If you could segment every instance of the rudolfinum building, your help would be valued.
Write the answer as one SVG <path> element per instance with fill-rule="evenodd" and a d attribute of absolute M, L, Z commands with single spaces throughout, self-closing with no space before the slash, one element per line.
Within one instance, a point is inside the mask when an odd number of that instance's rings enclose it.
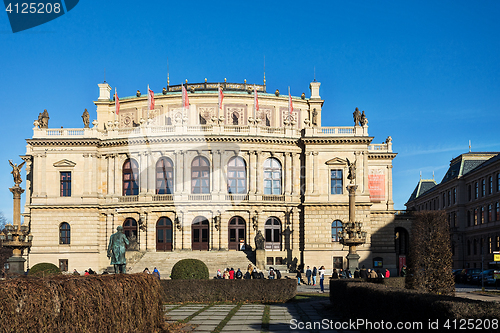
<path fill-rule="evenodd" d="M 208 263 L 210 271 L 228 266 L 244 268 L 254 260 L 255 238 L 258 231 L 265 237 L 266 265 L 292 268 L 302 264 L 319 267 L 323 264 L 328 271 L 340 267 L 346 268 L 348 248 L 339 243 L 339 232 L 349 219 L 348 163 L 356 163 L 356 220 L 367 234 L 365 244 L 358 246 L 360 265 L 390 269 L 394 274 L 407 252 L 408 228 L 405 221 L 399 221 L 393 208 L 392 193 L 392 141 L 390 137 L 376 145 L 369 134 L 366 116 L 351 126 L 324 126 L 321 114 L 325 112 L 350 112 L 324 108 L 320 93 L 320 82 L 309 83 L 310 97 L 266 92 L 266 85 L 227 82 L 211 83 L 206 81 L 202 83 L 168 86 L 155 94 L 137 92 L 134 96 L 116 98 L 112 87 L 106 83 L 100 84 L 95 113 L 91 112 L 92 121 L 84 114 L 82 128 L 49 128 L 48 113 L 39 116 L 23 157 L 27 164 L 26 200 L 24 218 L 34 236 L 28 260 L 30 266 L 40 262 L 51 262 L 68 271 L 91 268 L 100 271 L 108 267 L 107 247 L 110 236 L 120 224 L 131 242 L 127 254 L 129 271 L 136 272 L 155 265 L 166 274 L 174 261 L 183 258 L 199 258 Z M 71 116 L 79 118 L 81 110 Z"/>

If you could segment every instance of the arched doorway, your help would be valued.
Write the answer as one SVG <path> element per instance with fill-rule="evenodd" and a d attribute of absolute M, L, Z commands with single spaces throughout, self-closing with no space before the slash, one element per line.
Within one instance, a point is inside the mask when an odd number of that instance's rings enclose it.
<path fill-rule="evenodd" d="M 204 217 L 200 216 L 193 219 L 192 230 L 192 250 L 208 251 L 209 247 L 209 221 Z"/>
<path fill-rule="evenodd" d="M 169 218 L 165 217 L 161 217 L 157 222 L 156 227 L 156 251 L 172 251 L 172 239 L 173 237 L 172 222 Z"/>
<path fill-rule="evenodd" d="M 395 240 L 395 249 L 398 261 L 398 276 L 403 265 L 406 265 L 406 258 L 408 254 L 409 248 L 409 235 L 408 231 L 404 228 L 400 227 L 396 227 L 394 232 Z"/>
<path fill-rule="evenodd" d="M 231 250 L 240 250 L 240 244 L 245 244 L 245 228 L 246 224 L 244 219 L 238 216 L 234 216 L 229 222 L 229 226 L 228 231 L 229 238 L 228 249 Z"/>
<path fill-rule="evenodd" d="M 281 250 L 281 223 L 279 219 L 275 217 L 270 217 L 265 224 L 265 249 L 270 250 Z"/>

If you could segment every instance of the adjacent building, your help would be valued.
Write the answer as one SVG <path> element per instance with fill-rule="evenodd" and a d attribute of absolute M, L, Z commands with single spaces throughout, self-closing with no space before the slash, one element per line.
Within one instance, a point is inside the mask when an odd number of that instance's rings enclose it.
<path fill-rule="evenodd" d="M 450 228 L 450 234 L 453 263 L 453 268 L 457 269 L 466 268 L 481 268 L 483 263 L 485 268 L 492 267 L 497 267 L 498 263 L 493 261 L 493 252 L 500 251 L 500 154 L 496 152 L 487 152 L 481 153 L 469 152 L 456 157 L 450 162 L 450 166 L 443 179 L 439 184 L 432 180 L 421 179 L 417 185 L 406 205 L 408 210 L 420 211 L 427 210 L 445 210 L 447 214 Z"/>
<path fill-rule="evenodd" d="M 392 150 L 392 138 L 376 145 L 369 134 L 366 116 L 359 111 L 354 126 L 323 127 L 322 116 L 324 103 L 320 96 L 320 82 L 310 82 L 310 97 L 266 93 L 266 85 L 206 81 L 201 83 L 170 86 L 148 98 L 148 94 L 117 98 L 111 94 L 112 87 L 106 83 L 99 84 L 99 98 L 95 101 L 97 118 L 90 126 L 84 113 L 84 128 L 49 128 L 48 113 L 36 122 L 23 159 L 27 162 L 27 185 L 24 218 L 34 236 L 28 263 L 53 262 L 65 270 L 93 268 L 100 270 L 110 265 L 106 255 L 108 238 L 120 224 L 131 241 L 130 250 L 147 253 L 189 251 L 194 258 L 199 251 L 247 251 L 255 248 L 254 238 L 259 230 L 265 236 L 266 264 L 292 266 L 303 263 L 310 266 L 345 267 L 348 250 L 340 244 L 338 234 L 349 215 L 347 184 L 348 162 L 356 163 L 356 217 L 367 233 L 367 242 L 358 249 L 361 265 L 398 270 L 398 257 L 395 246 L 407 246 L 394 241 L 396 235 L 404 235 L 407 244 L 408 223 L 395 221 L 392 197 L 392 161 L 396 155 Z"/>

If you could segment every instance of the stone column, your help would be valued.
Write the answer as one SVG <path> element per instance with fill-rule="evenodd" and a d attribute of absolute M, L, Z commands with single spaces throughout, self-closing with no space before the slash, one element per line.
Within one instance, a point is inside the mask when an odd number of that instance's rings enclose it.
<path fill-rule="evenodd" d="M 25 249 L 28 246 L 22 246 L 23 241 L 20 241 L 19 236 L 21 233 L 21 194 L 25 191 L 17 184 L 10 189 L 13 195 L 13 226 L 17 229 L 12 232 L 13 236 L 12 245 L 7 247 L 13 248 L 13 256 L 6 260 L 9 264 L 9 273 L 18 274 L 24 274 L 24 264 L 26 260 L 22 256 L 24 247 Z M 16 242 L 18 246 L 15 245 Z"/>
<path fill-rule="evenodd" d="M 147 193 L 150 195 L 154 195 L 156 192 L 156 159 L 152 152 L 148 152 L 147 155 L 147 164 L 146 168 L 147 172 Z"/>
<path fill-rule="evenodd" d="M 318 152 L 312 152 L 313 158 L 313 194 L 318 194 L 320 185 L 319 169 L 318 156 Z"/>
<path fill-rule="evenodd" d="M 357 185 L 351 184 L 347 186 L 349 194 L 349 222 L 353 224 L 356 218 L 356 212 L 355 201 Z M 349 244 L 349 253 L 347 256 L 348 263 L 348 267 L 351 272 L 354 272 L 357 267 L 359 267 L 359 260 L 360 256 L 356 253 L 356 245 L 352 243 L 353 244 Z"/>
<path fill-rule="evenodd" d="M 306 152 L 306 192 L 310 194 L 312 194 L 314 189 L 314 173 L 313 152 Z"/>
<path fill-rule="evenodd" d="M 91 187 L 91 192 L 92 196 L 96 197 L 97 195 L 97 186 L 100 176 L 99 178 L 98 169 L 98 163 L 100 163 L 101 155 L 99 154 L 95 154 L 95 153 L 91 155 L 92 159 L 92 166 Z"/>
<path fill-rule="evenodd" d="M 122 162 L 118 154 L 113 154 L 112 157 L 113 169 L 112 173 L 113 183 L 113 195 L 117 195 L 120 196 L 123 194 L 122 187 L 122 178 L 123 180 L 122 171 L 123 162 L 121 167 L 118 162 Z"/>
<path fill-rule="evenodd" d="M 263 156 L 261 151 L 257 151 L 255 152 L 256 160 L 256 169 L 255 167 L 256 173 L 256 192 L 254 192 L 258 195 L 262 195 L 263 184 L 262 171 L 263 165 L 263 161 L 262 163 Z"/>
<path fill-rule="evenodd" d="M 147 191 L 148 174 L 147 173 L 147 154 L 148 153 L 144 152 L 139 154 L 139 194 L 144 195 Z"/>
<path fill-rule="evenodd" d="M 47 173 L 46 172 L 47 154 L 46 153 L 42 153 L 44 154 L 41 154 L 41 171 L 39 181 L 41 181 L 41 191 L 40 195 L 43 197 L 45 197 L 47 196 L 46 189 L 46 177 Z"/>
<path fill-rule="evenodd" d="M 184 187 L 183 192 L 184 194 L 188 194 L 191 193 L 191 164 L 191 160 L 192 152 L 186 151 L 184 155 L 183 156 L 183 175 L 184 173 L 183 180 Z"/>
<path fill-rule="evenodd" d="M 86 180 L 84 183 L 83 194 L 84 196 L 88 196 L 90 194 L 90 190 L 92 179 L 91 171 L 92 173 L 92 171 L 89 165 L 90 163 L 89 159 L 90 155 L 89 153 L 85 153 L 83 154 L 84 160 L 84 176 Z"/>
<path fill-rule="evenodd" d="M 220 181 L 221 173 L 220 171 L 221 153 L 220 149 L 215 151 L 211 151 L 212 156 L 212 160 L 211 165 L 213 172 L 210 173 L 212 186 L 211 192 L 215 194 L 219 194 L 221 192 Z"/>
<path fill-rule="evenodd" d="M 284 193 L 287 197 L 291 195 L 292 189 L 292 169 L 290 153 L 285 151 L 284 155 L 285 167 L 285 174 L 284 172 L 285 180 L 285 191 Z"/>
<path fill-rule="evenodd" d="M 255 151 L 249 151 L 248 154 L 249 158 L 249 162 L 247 170 L 248 170 L 248 177 L 247 177 L 249 185 L 249 193 L 251 194 L 255 194 L 256 190 L 256 184 L 257 186 L 256 179 L 256 172 L 255 167 L 256 169 L 255 162 Z"/>

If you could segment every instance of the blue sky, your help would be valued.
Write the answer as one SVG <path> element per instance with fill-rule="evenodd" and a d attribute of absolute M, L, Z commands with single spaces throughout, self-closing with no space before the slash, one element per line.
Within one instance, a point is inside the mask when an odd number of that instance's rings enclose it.
<path fill-rule="evenodd" d="M 12 34 L 6 13 L 0 14 L 0 110 L 1 114 L 0 209 L 8 218 L 12 219 L 12 195 L 8 189 L 13 183 L 8 160 L 21 161 L 18 156 L 25 153 L 26 139 L 32 136 L 33 122 L 44 108 L 50 113 L 49 127 L 82 128 L 81 115 L 86 107 L 92 119 L 96 118 L 94 102 L 98 96 L 97 84 L 103 81 L 106 68 L 106 82 L 118 89 L 120 96 L 131 96 L 138 89 L 144 92 L 148 84 L 158 93 L 166 84 L 168 57 L 171 84 L 178 84 L 187 79 L 191 82 L 220 81 L 262 83 L 264 55 L 268 93 L 278 89 L 284 93 L 290 85 L 292 95 L 309 94 L 308 86 L 314 75 L 321 84 L 320 96 L 325 100 L 322 122 L 324 126 L 351 126 L 354 107 L 364 110 L 369 120 L 369 134 L 375 137 L 373 143 L 381 143 L 390 135 L 393 139 L 393 150 L 398 153 L 393 168 L 393 194 L 396 209 L 403 209 L 422 172 L 422 177 L 441 180 L 451 159 L 467 151 L 470 139 L 473 151 L 500 151 L 500 137 L 497 129 L 500 122 L 500 61 L 500 1 L 326 1 L 304 2 L 242 1 L 147 1 L 81 1 L 73 10 L 57 19 L 26 31 Z"/>

